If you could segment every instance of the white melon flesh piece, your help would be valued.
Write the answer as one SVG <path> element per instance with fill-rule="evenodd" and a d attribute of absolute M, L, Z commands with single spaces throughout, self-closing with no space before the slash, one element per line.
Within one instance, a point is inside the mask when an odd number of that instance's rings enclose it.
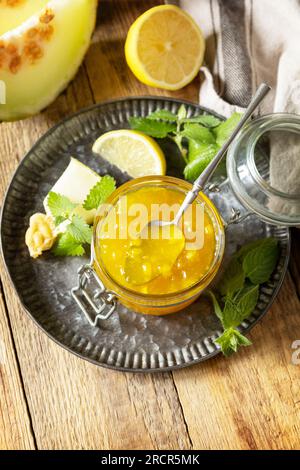
<path fill-rule="evenodd" d="M 75 158 L 72 158 L 67 168 L 52 188 L 51 191 L 67 197 L 72 202 L 81 205 L 75 209 L 75 212 L 83 217 L 85 221 L 89 224 L 93 223 L 94 218 L 96 211 L 95 209 L 89 210 L 85 210 L 82 205 L 93 186 L 101 180 L 101 177 L 95 172 Z M 44 201 L 45 210 L 47 214 L 51 215 L 47 202 L 48 194 Z"/>
<path fill-rule="evenodd" d="M 81 63 L 89 45 L 95 23 L 97 0 L 49 0 L 45 7 L 38 10 L 18 26 L 0 35 L 0 81 L 6 85 L 6 104 L 0 104 L 0 120 L 12 120 L 22 118 L 37 113 L 53 101 L 74 76 Z M 45 3 L 32 0 L 32 7 L 38 7 L 39 3 Z M 2 30 L 6 31 L 5 22 L 2 18 L 1 23 Z M 21 13 L 19 13 L 19 21 L 23 20 Z M 16 6 L 16 20 L 18 19 Z M 26 4 L 28 0 L 23 0 Z M 0 16 L 2 15 L 0 6 Z"/>
<path fill-rule="evenodd" d="M 39 11 L 49 3 L 49 0 L 0 0 L 0 35 L 15 28 L 21 24 L 27 19 Z"/>

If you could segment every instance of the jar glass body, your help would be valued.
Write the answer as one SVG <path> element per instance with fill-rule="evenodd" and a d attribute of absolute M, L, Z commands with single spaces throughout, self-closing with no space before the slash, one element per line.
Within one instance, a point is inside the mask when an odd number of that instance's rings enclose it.
<path fill-rule="evenodd" d="M 172 293 L 155 295 L 145 294 L 126 288 L 111 277 L 101 258 L 100 240 L 97 234 L 108 214 L 109 208 L 103 212 L 97 214 L 95 219 L 93 239 L 94 248 L 93 263 L 93 267 L 106 288 L 115 293 L 120 302 L 126 306 L 136 311 L 156 315 L 162 315 L 175 312 L 184 308 L 195 300 L 213 279 L 217 273 L 223 257 L 225 244 L 225 237 L 223 223 L 221 218 L 216 208 L 206 195 L 199 193 L 195 203 L 203 205 L 213 224 L 215 236 L 215 250 L 212 262 L 208 272 L 204 276 L 191 286 L 181 291 Z M 108 198 L 107 203 L 108 207 L 114 207 L 121 197 L 125 196 L 130 192 L 146 187 L 159 188 L 167 188 L 182 192 L 184 196 L 193 186 L 189 183 L 180 179 L 162 176 L 154 176 L 135 179 L 130 181 L 119 188 Z"/>

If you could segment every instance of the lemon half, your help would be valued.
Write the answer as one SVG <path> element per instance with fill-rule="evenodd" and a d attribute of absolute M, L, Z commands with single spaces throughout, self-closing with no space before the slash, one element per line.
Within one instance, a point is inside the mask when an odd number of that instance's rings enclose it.
<path fill-rule="evenodd" d="M 177 90 L 190 83 L 197 74 L 203 62 L 205 47 L 205 41 L 201 30 L 188 13 L 173 5 L 161 5 L 150 9 L 140 16 L 130 27 L 125 44 L 125 54 L 127 63 L 134 74 L 141 82 L 151 86 L 171 90 Z"/>
<path fill-rule="evenodd" d="M 100 155 L 111 164 L 115 165 L 123 171 L 127 172 L 131 176 L 135 178 L 144 176 L 155 175 L 164 175 L 166 170 L 166 163 L 164 155 L 161 149 L 154 139 L 138 131 L 123 129 L 108 132 L 100 136 L 95 142 L 92 149 L 94 152 Z"/>

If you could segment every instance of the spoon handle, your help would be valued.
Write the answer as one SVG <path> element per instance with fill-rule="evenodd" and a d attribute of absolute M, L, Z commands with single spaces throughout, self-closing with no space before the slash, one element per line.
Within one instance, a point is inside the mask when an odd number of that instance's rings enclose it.
<path fill-rule="evenodd" d="M 210 178 L 231 144 L 241 129 L 252 115 L 255 110 L 264 98 L 271 88 L 268 84 L 262 83 L 259 87 L 254 95 L 251 100 L 245 112 L 230 136 L 220 149 L 212 160 L 205 169 L 195 181 L 192 190 L 187 194 L 185 199 L 182 204 L 175 218 L 174 222 L 177 223 L 188 206 L 188 205 L 192 203 L 197 196 L 199 191 L 202 191 L 206 183 Z"/>
<path fill-rule="evenodd" d="M 201 174 L 195 181 L 193 187 L 198 191 L 203 190 L 204 186 L 211 176 L 215 170 L 217 166 L 225 154 L 231 144 L 241 129 L 252 115 L 260 103 L 266 95 L 271 89 L 266 83 L 262 83 L 257 90 L 255 94 L 252 98 L 245 112 L 238 123 L 231 135 L 223 145 L 209 164 Z"/>

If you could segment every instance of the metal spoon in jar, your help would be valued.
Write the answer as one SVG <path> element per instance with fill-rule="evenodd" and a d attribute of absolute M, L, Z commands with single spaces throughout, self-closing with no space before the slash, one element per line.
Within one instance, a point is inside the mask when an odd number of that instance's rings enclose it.
<path fill-rule="evenodd" d="M 220 162 L 226 153 L 229 147 L 239 132 L 254 112 L 271 88 L 267 84 L 262 83 L 252 98 L 245 112 L 230 136 L 205 169 L 195 181 L 192 188 L 187 194 L 175 217 L 172 221 L 151 220 L 141 232 L 141 243 L 138 250 L 139 256 L 133 256 L 129 254 L 126 259 L 125 264 L 125 275 L 128 282 L 135 284 L 143 284 L 149 282 L 161 273 L 156 269 L 149 269 L 149 264 L 144 266 L 141 262 L 141 254 L 143 254 L 143 242 L 149 253 L 149 244 L 151 240 L 149 240 L 148 234 L 160 230 L 164 231 L 164 227 L 173 226 L 172 234 L 179 240 L 177 252 L 175 244 L 173 247 L 173 254 L 172 258 L 176 259 L 184 248 L 184 243 L 182 243 L 183 234 L 180 235 L 181 230 L 178 226 L 179 221 L 187 209 L 193 202 L 196 198 L 199 192 L 203 190 L 205 185 L 212 175 Z M 166 257 L 166 250 L 162 250 L 162 257 Z M 155 238 L 156 246 L 154 250 L 157 248 L 157 238 Z M 155 265 L 158 266 L 157 259 Z"/>

